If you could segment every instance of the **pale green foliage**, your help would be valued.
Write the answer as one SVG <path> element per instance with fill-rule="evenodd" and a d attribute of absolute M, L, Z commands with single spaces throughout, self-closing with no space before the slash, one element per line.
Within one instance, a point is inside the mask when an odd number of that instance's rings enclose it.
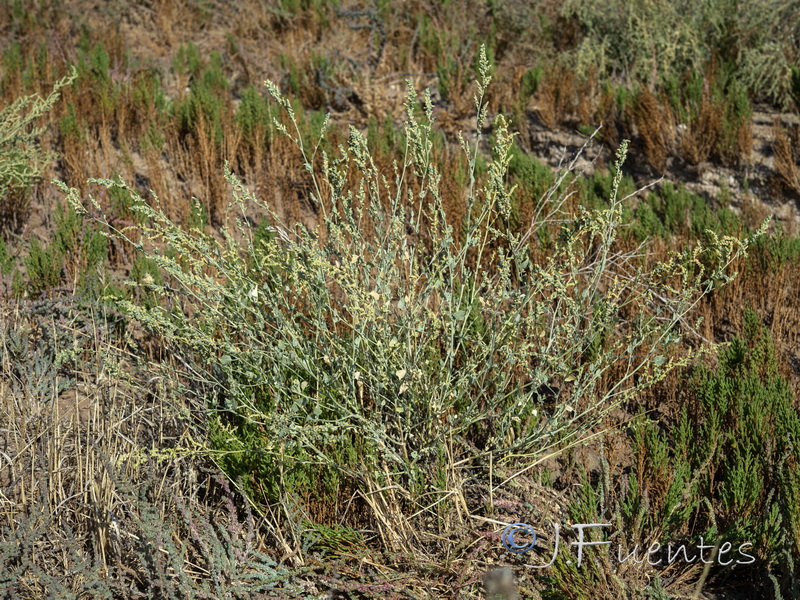
<path fill-rule="evenodd" d="M 714 58 L 730 62 L 736 77 L 756 96 L 786 105 L 790 101 L 791 68 L 799 58 L 797 33 L 798 3 L 793 0 L 761 0 L 745 3 L 738 0 L 638 0 L 630 1 L 567 0 L 562 6 L 562 15 L 575 17 L 585 34 L 573 55 L 578 71 L 585 74 L 591 69 L 601 74 L 614 74 L 657 85 L 667 78 L 679 77 L 687 73 L 702 73 L 707 62 Z"/>
<path fill-rule="evenodd" d="M 352 127 L 347 146 L 316 161 L 301 148 L 316 191 L 312 199 L 323 211 L 322 226 L 312 231 L 295 223 L 285 224 L 226 167 L 225 176 L 234 193 L 222 239 L 181 229 L 131 191 L 135 211 L 146 217 L 136 246 L 167 273 L 170 285 L 145 284 L 163 297 L 163 306 L 149 307 L 122 300 L 124 310 L 177 347 L 197 353 L 225 391 L 229 409 L 258 426 L 265 440 L 259 452 L 280 465 L 293 459 L 339 469 L 375 493 L 364 497 L 378 515 L 399 496 L 408 515 L 441 512 L 450 504 L 429 497 L 432 489 L 449 498 L 442 474 L 444 455 L 470 460 L 491 452 L 497 461 L 524 453 L 537 457 L 556 441 L 577 440 L 613 407 L 657 381 L 692 355 L 672 352 L 677 341 L 691 329 L 684 319 L 695 303 L 725 276 L 725 269 L 752 242 L 725 238 L 707 248 L 699 246 L 647 271 L 636 271 L 631 258 L 614 250 L 624 202 L 616 194 L 626 147 L 619 149 L 615 185 L 608 209 L 565 214 L 558 194 L 548 194 L 536 214 L 556 215 L 565 222 L 559 243 L 545 262 L 533 262 L 529 242 L 546 222 L 534 222 L 524 238 L 508 228 L 511 194 L 505 181 L 513 138 L 502 115 L 493 120 L 495 145 L 484 183 L 475 191 L 474 168 L 478 150 L 462 142 L 472 166 L 463 244 L 456 243 L 439 190 L 440 175 L 431 158 L 432 105 L 426 93 L 421 123 L 415 117 L 416 97 L 408 86 L 405 158 L 391 175 L 378 172 L 362 135 Z M 252 204 L 271 215 L 273 238 L 259 241 L 241 217 Z M 478 122 L 487 118 L 483 95 L 490 78 L 483 59 L 477 98 Z M 274 84 L 266 85 L 293 123 L 291 106 Z M 62 186 L 73 208 L 86 213 L 80 193 Z M 413 539 L 415 529 L 396 522 L 382 532 L 388 544 L 392 527 Z M 342 463 L 340 448 L 356 447 L 360 456 Z M 110 235 L 131 241 L 127 231 L 116 229 L 101 217 Z M 92 180 L 105 187 L 126 187 L 123 181 Z M 612 368 L 616 378 L 611 386 L 599 386 Z M 482 432 L 487 434 L 479 449 L 471 439 Z"/>
<path fill-rule="evenodd" d="M 44 131 L 44 127 L 33 127 L 35 121 L 51 110 L 60 96 L 59 90 L 73 81 L 77 76 L 74 68 L 72 73 L 56 83 L 51 93 L 45 98 L 35 95 L 20 98 L 0 111 L 0 199 L 5 198 L 10 191 L 25 189 L 42 173 L 46 165 L 55 158 L 55 154 L 43 151 L 38 138 Z"/>

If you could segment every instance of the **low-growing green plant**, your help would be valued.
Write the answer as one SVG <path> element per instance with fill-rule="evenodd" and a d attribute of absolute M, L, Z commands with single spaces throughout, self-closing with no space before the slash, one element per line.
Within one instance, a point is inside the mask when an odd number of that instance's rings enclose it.
<path fill-rule="evenodd" d="M 4 92 L 11 88 L 17 77 L 20 77 L 23 72 L 24 66 L 22 48 L 19 42 L 13 42 L 2 53 L 2 57 L 1 61 L 4 68 L 4 72 L 0 81 L 0 89 Z"/>
<path fill-rule="evenodd" d="M 58 288 L 62 281 L 62 268 L 61 255 L 53 249 L 42 245 L 38 239 L 32 239 L 29 248 L 29 253 L 25 260 L 25 265 L 27 270 L 28 288 L 28 294 L 34 297 L 49 289 Z"/>
<path fill-rule="evenodd" d="M 4 276 L 10 274 L 14 265 L 14 257 L 10 253 L 6 244 L 2 237 L 0 237 L 0 275 Z"/>
<path fill-rule="evenodd" d="M 370 148 L 380 156 L 389 157 L 395 155 L 397 149 L 403 142 L 401 131 L 395 127 L 391 115 L 387 113 L 386 117 L 381 124 L 375 117 L 370 117 L 368 124 L 367 135 L 367 142 Z"/>
<path fill-rule="evenodd" d="M 519 94 L 522 101 L 526 104 L 529 99 L 538 91 L 539 85 L 544 75 L 544 70 L 538 66 L 527 70 L 524 74 L 521 81 Z"/>
<path fill-rule="evenodd" d="M 628 474 L 609 473 L 605 459 L 596 479 L 583 472 L 582 483 L 569 508 L 576 523 L 610 523 L 619 533 L 607 556 L 592 555 L 592 563 L 581 572 L 568 562 L 569 557 L 559 558 L 552 581 L 556 589 L 581 591 L 569 597 L 600 597 L 610 581 L 621 596 L 631 583 L 641 579 L 645 567 L 636 565 L 653 541 L 678 548 L 682 543 L 691 549 L 688 556 L 697 556 L 696 546 L 701 536 L 709 544 L 729 542 L 734 554 L 742 543 L 751 544 L 745 550 L 755 561 L 749 569 L 732 568 L 729 554 L 713 565 L 711 572 L 718 583 L 726 579 L 745 579 L 771 597 L 795 597 L 800 589 L 800 467 L 800 416 L 788 381 L 779 374 L 776 352 L 768 330 L 754 311 L 745 309 L 743 331 L 721 350 L 717 368 L 698 367 L 688 379 L 689 397 L 675 426 L 669 428 L 641 414 L 632 427 L 632 466 Z M 651 570 L 671 569 L 675 581 L 687 579 L 679 572 L 694 571 L 698 576 L 702 565 L 694 561 L 673 564 L 663 560 Z M 637 556 L 626 565 L 614 565 L 634 551 Z M 609 528 L 596 539 L 608 541 Z"/>
<path fill-rule="evenodd" d="M 274 126 L 296 144 L 312 183 L 311 199 L 321 219 L 314 231 L 282 219 L 225 168 L 234 195 L 220 239 L 179 227 L 131 190 L 135 210 L 147 218 L 138 241 L 108 221 L 92 196 L 90 215 L 79 192 L 59 183 L 73 209 L 99 222 L 110 236 L 128 241 L 162 269 L 171 286 L 142 283 L 163 298 L 157 307 L 120 299 L 119 306 L 186 356 L 214 381 L 216 392 L 205 407 L 210 413 L 210 453 L 232 477 L 241 476 L 254 499 L 268 504 L 300 491 L 307 500 L 324 499 L 346 513 L 340 495 L 351 489 L 386 549 L 425 551 L 426 532 L 445 530 L 460 513 L 461 468 L 484 469 L 491 456 L 496 463 L 540 458 L 556 444 L 572 444 L 586 436 L 608 412 L 704 350 L 676 351 L 682 322 L 705 293 L 730 278 L 726 267 L 746 251 L 763 229 L 750 238 L 715 237 L 631 277 L 617 266 L 622 259 L 616 245 L 623 212 L 619 191 L 626 144 L 619 149 L 606 207 L 581 208 L 566 217 L 549 257 L 534 261 L 531 244 L 544 220 L 534 220 L 524 235 L 510 227 L 513 192 L 505 183 L 514 141 L 501 114 L 493 122 L 494 149 L 482 185 L 475 180 L 480 134 L 474 145 L 459 139 L 471 169 L 463 191 L 466 204 L 463 241 L 457 240 L 446 214 L 439 188 L 441 176 L 432 158 L 435 136 L 432 101 L 426 93 L 421 121 L 417 119 L 416 96 L 410 84 L 406 102 L 405 153 L 392 174 L 378 172 L 364 137 L 352 127 L 347 144 L 334 155 L 307 145 L 291 102 L 269 81 L 267 88 L 287 117 Z M 488 58 L 480 53 L 476 129 L 479 135 L 488 120 L 484 97 L 490 78 Z M 255 239 L 246 216 L 249 204 L 268 214 L 274 236 Z M 105 188 L 129 188 L 120 180 L 90 180 Z M 557 195 L 547 195 L 540 202 L 564 203 Z"/>
<path fill-rule="evenodd" d="M 796 262 L 800 259 L 800 237 L 787 235 L 783 224 L 777 224 L 775 232 L 768 238 L 759 239 L 753 253 L 753 259 L 748 261 L 748 267 L 759 273 L 771 273 L 789 263 Z"/>
<path fill-rule="evenodd" d="M 217 145 L 221 145 L 223 140 L 223 119 L 228 106 L 224 98 L 224 93 L 228 88 L 228 80 L 222 69 L 222 56 L 217 52 L 212 52 L 207 65 L 201 68 L 194 60 L 194 53 L 186 59 L 187 63 L 185 67 L 192 75 L 189 95 L 185 100 L 176 102 L 173 108 L 180 132 L 185 135 L 196 132 L 201 120 L 207 132 Z"/>
<path fill-rule="evenodd" d="M 79 293 L 87 293 L 94 297 L 99 297 L 105 287 L 103 270 L 107 255 L 107 238 L 101 233 L 92 228 L 84 228 L 83 219 L 69 205 L 65 206 L 59 204 L 54 212 L 55 228 L 51 241 L 45 244 L 34 238 L 29 245 L 28 254 L 25 258 L 27 295 L 35 298 L 53 289 L 65 287 Z"/>
<path fill-rule="evenodd" d="M 744 330 L 741 336 L 734 339 L 722 355 L 719 368 L 715 371 L 700 369 L 695 378 L 699 404 L 694 437 L 686 443 L 695 466 L 711 458 L 712 464 L 701 480 L 704 492 L 719 498 L 716 525 L 720 533 L 733 538 L 752 541 L 756 555 L 769 572 L 779 577 L 784 590 L 795 597 L 800 589 L 800 454 L 800 416 L 789 383 L 779 372 L 776 350 L 769 333 L 757 313 L 748 309 L 744 315 Z"/>
<path fill-rule="evenodd" d="M 196 45 L 191 43 L 180 45 L 172 63 L 175 71 L 180 75 L 196 78 L 202 67 L 202 60 Z"/>
<path fill-rule="evenodd" d="M 83 141 L 86 136 L 86 124 L 78 117 L 74 103 L 69 102 L 67 106 L 67 110 L 64 115 L 60 118 L 58 123 L 60 132 L 63 138 L 76 141 Z"/>
<path fill-rule="evenodd" d="M 280 0 L 279 5 L 282 10 L 292 14 L 297 14 L 309 11 L 313 12 L 318 18 L 325 15 L 330 6 L 329 4 L 321 0 Z M 338 3 L 334 2 L 333 4 L 335 7 Z"/>
<path fill-rule="evenodd" d="M 800 66 L 793 66 L 791 69 L 791 81 L 790 94 L 795 106 L 795 110 L 800 114 Z"/>
<path fill-rule="evenodd" d="M 140 147 L 144 152 L 153 151 L 160 153 L 166 143 L 166 139 L 164 135 L 154 122 L 150 122 L 145 131 L 140 141 Z"/>
<path fill-rule="evenodd" d="M 130 94 L 130 98 L 133 108 L 141 115 L 142 121 L 146 117 L 152 121 L 165 112 L 167 108 L 167 100 L 158 71 L 154 69 L 145 69 L 136 75 L 131 85 Z"/>
<path fill-rule="evenodd" d="M 236 113 L 235 122 L 239 126 L 246 141 L 252 144 L 264 144 L 270 140 L 272 132 L 272 119 L 276 116 L 275 111 L 267 99 L 263 97 L 255 86 L 248 86 L 242 93 L 241 100 Z"/>
<path fill-rule="evenodd" d="M 680 184 L 676 186 L 670 182 L 665 182 L 660 188 L 649 193 L 640 200 L 634 212 L 635 218 L 632 224 L 631 233 L 639 240 L 656 236 L 703 237 L 706 231 L 712 231 L 726 235 L 737 235 L 745 228 L 737 214 L 727 207 L 715 207 L 706 199 L 690 191 Z M 758 243 L 770 243 L 763 239 Z"/>
<path fill-rule="evenodd" d="M 542 200 L 552 188 L 555 180 L 551 169 L 531 155 L 525 152 L 515 143 L 512 148 L 508 169 L 511 183 L 516 186 L 516 191 L 511 201 L 512 203 L 509 226 L 518 231 L 525 231 L 531 223 L 525 222 L 523 215 L 535 220 L 550 217 L 553 215 L 536 215 L 536 209 L 542 207 Z M 543 226 L 539 231 L 538 239 L 542 243 L 549 232 Z"/>
<path fill-rule="evenodd" d="M 426 55 L 428 68 L 436 73 L 438 90 L 442 98 L 450 102 L 451 111 L 462 113 L 471 109 L 468 102 L 469 96 L 469 86 L 476 64 L 474 60 L 479 34 L 479 25 L 470 20 L 462 20 L 454 16 L 464 8 L 457 3 L 441 2 L 436 6 L 436 10 L 422 15 L 419 22 L 419 45 Z M 490 39 L 485 50 L 490 64 L 494 65 L 494 48 Z M 448 20 L 455 26 L 448 28 L 440 26 L 444 20 Z"/>

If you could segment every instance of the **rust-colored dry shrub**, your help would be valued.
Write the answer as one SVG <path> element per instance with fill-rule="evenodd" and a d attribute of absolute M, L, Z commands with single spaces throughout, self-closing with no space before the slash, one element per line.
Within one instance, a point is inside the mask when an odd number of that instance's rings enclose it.
<path fill-rule="evenodd" d="M 645 146 L 645 153 L 648 164 L 661 174 L 666 170 L 668 157 L 672 154 L 675 138 L 674 120 L 671 111 L 667 105 L 661 103 L 655 95 L 648 89 L 644 88 L 639 97 L 634 109 L 634 119 Z"/>
<path fill-rule="evenodd" d="M 546 73 L 542 79 L 536 98 L 537 103 L 536 110 L 539 118 L 546 127 L 553 129 L 567 120 L 573 118 L 576 106 L 577 84 L 576 77 L 573 71 L 561 65 Z"/>
<path fill-rule="evenodd" d="M 602 141 L 610 147 L 615 148 L 618 146 L 620 139 L 632 139 L 634 136 L 626 135 L 619 135 L 623 125 L 623 115 L 620 114 L 613 92 L 609 87 L 604 87 L 600 92 L 597 99 L 596 117 L 602 126 L 600 134 Z"/>
<path fill-rule="evenodd" d="M 722 126 L 724 114 L 723 107 L 712 100 L 709 91 L 705 91 L 696 117 L 690 121 L 680 143 L 680 154 L 690 164 L 695 165 L 708 160 L 718 143 L 720 130 Z"/>
<path fill-rule="evenodd" d="M 181 216 L 175 212 L 175 210 L 172 196 L 168 182 L 168 178 L 167 174 L 168 165 L 165 160 L 162 160 L 161 152 L 151 146 L 144 151 L 144 159 L 147 167 L 148 179 L 152 190 L 162 203 L 162 207 L 167 215 L 171 218 L 175 219 Z"/>
<path fill-rule="evenodd" d="M 65 180 L 69 185 L 77 187 L 85 192 L 86 181 L 89 176 L 89 171 L 87 170 L 88 150 L 85 141 L 76 137 L 68 136 L 63 141 L 62 162 L 66 175 Z"/>
<path fill-rule="evenodd" d="M 599 121 L 598 116 L 599 97 L 597 76 L 593 69 L 586 78 L 577 84 L 577 100 L 576 115 L 580 124 L 585 125 L 593 125 Z"/>
<path fill-rule="evenodd" d="M 794 124 L 787 133 L 779 119 L 776 119 L 773 126 L 773 134 L 774 170 L 773 183 L 777 188 L 787 192 L 800 195 L 800 169 L 798 165 L 800 158 L 800 126 Z"/>
<path fill-rule="evenodd" d="M 735 133 L 736 147 L 736 160 L 741 163 L 748 164 L 752 162 L 753 135 L 752 128 L 752 120 L 748 119 L 740 124 Z"/>

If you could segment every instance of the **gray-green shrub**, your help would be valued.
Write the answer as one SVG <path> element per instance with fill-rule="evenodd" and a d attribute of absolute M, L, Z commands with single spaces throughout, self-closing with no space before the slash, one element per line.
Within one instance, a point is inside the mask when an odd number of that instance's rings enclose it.
<path fill-rule="evenodd" d="M 41 146 L 40 137 L 44 132 L 44 128 L 35 126 L 36 122 L 50 111 L 60 96 L 59 90 L 73 81 L 76 76 L 74 70 L 72 74 L 56 82 L 51 93 L 45 99 L 36 94 L 20 98 L 0 111 L 0 204 L 0 219 L 5 222 L 0 225 L 19 226 L 26 215 L 28 201 L 26 197 L 30 187 L 41 175 L 46 167 L 55 157 L 54 153 L 44 151 Z"/>
<path fill-rule="evenodd" d="M 643 81 L 655 86 L 676 76 L 702 72 L 706 63 L 712 59 L 733 64 L 735 76 L 756 98 L 775 102 L 786 107 L 791 100 L 791 69 L 799 58 L 796 35 L 797 7 L 795 2 L 783 0 L 765 0 L 749 4 L 746 11 L 736 0 L 716 0 L 668 2 L 664 0 L 631 2 L 618 0 L 610 2 L 568 0 L 562 6 L 562 15 L 575 19 L 584 35 L 572 53 L 574 63 L 580 74 L 594 70 L 599 74 L 621 76 L 631 81 Z"/>
<path fill-rule="evenodd" d="M 424 95 L 422 120 L 417 119 L 416 96 L 410 85 L 406 103 L 405 152 L 393 173 L 378 173 L 363 135 L 351 127 L 348 143 L 332 156 L 306 144 L 292 105 L 272 82 L 266 84 L 287 117 L 274 126 L 298 145 L 321 223 L 314 231 L 282 219 L 226 168 L 233 195 L 221 237 L 182 229 L 132 191 L 133 209 L 146 217 L 139 242 L 98 215 L 108 235 L 129 241 L 165 272 L 165 284 L 138 282 L 163 298 L 156 307 L 119 299 L 120 306 L 186 357 L 212 382 L 218 393 L 206 407 L 210 412 L 209 452 L 233 476 L 242 475 L 251 494 L 265 503 L 300 493 L 330 499 L 345 487 L 352 490 L 377 527 L 383 546 L 393 550 L 424 547 L 421 519 L 442 529 L 463 506 L 461 468 L 541 456 L 556 443 L 575 443 L 610 410 L 703 350 L 675 351 L 687 313 L 715 285 L 730 279 L 725 268 L 754 241 L 715 237 L 645 271 L 629 274 L 615 245 L 623 203 L 617 193 L 626 146 L 620 147 L 608 205 L 563 216 L 563 229 L 548 258 L 536 261 L 531 247 L 541 220 L 522 236 L 509 227 L 513 190 L 505 184 L 514 139 L 501 114 L 493 122 L 494 149 L 481 186 L 475 178 L 479 139 L 472 145 L 460 140 L 471 169 L 463 191 L 468 205 L 460 244 L 447 220 L 439 188 L 440 174 L 431 160 L 434 130 L 430 95 Z M 488 62 L 481 53 L 476 98 L 478 133 L 488 119 L 483 95 L 490 81 Z M 268 214 L 274 236 L 255 236 L 245 216 L 249 204 Z M 87 214 L 83 196 L 60 184 L 73 208 Z M 564 204 L 559 195 L 545 195 L 546 215 Z M 128 188 L 122 180 L 90 180 L 104 188 Z M 102 212 L 92 196 L 85 200 Z"/>

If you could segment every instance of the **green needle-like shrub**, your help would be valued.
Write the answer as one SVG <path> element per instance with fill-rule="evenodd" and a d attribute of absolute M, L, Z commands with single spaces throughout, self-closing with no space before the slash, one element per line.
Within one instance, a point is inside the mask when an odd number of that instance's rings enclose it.
<path fill-rule="evenodd" d="M 629 473 L 608 472 L 609 463 L 601 459 L 601 472 L 596 483 L 585 473 L 569 508 L 575 523 L 613 523 L 598 539 L 608 540 L 610 531 L 622 532 L 610 548 L 581 571 L 568 562 L 568 554 L 555 565 L 554 594 L 561 590 L 568 598 L 621 597 L 640 586 L 647 570 L 630 559 L 625 567 L 618 567 L 619 559 L 633 553 L 642 561 L 652 541 L 675 548 L 685 545 L 691 558 L 698 555 L 696 547 L 701 537 L 712 545 L 729 543 L 736 561 L 738 547 L 745 542 L 753 563 L 736 566 L 729 555 L 715 562 L 712 573 L 718 584 L 724 581 L 745 581 L 764 598 L 795 598 L 800 590 L 800 415 L 789 382 L 779 371 L 776 351 L 769 332 L 753 310 L 744 310 L 744 331 L 720 350 L 717 368 L 699 367 L 687 379 L 686 403 L 676 424 L 670 428 L 642 416 L 632 427 L 632 466 Z M 661 552 L 661 563 L 648 569 L 671 574 L 677 583 L 690 571 L 701 572 L 702 564 L 680 561 L 671 565 Z"/>

